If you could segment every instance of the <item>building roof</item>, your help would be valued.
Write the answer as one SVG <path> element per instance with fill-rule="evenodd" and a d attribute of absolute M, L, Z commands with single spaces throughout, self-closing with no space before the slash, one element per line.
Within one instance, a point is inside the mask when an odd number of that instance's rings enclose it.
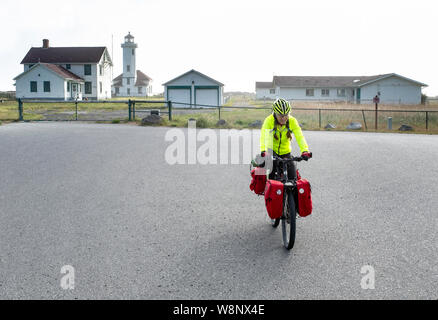
<path fill-rule="evenodd" d="M 185 76 L 190 73 L 195 73 L 201 76 L 202 77 L 206 78 L 220 86 L 225 86 L 222 83 L 209 77 L 204 74 L 193 69 L 189 71 L 171 80 L 170 80 L 163 84 L 163 86 L 167 85 L 172 82 L 176 80 Z"/>
<path fill-rule="evenodd" d="M 273 76 L 273 82 L 274 86 L 287 87 L 300 87 L 302 88 L 307 87 L 357 87 L 364 83 L 381 78 L 383 75 L 379 75 L 375 76 Z"/>
<path fill-rule="evenodd" d="M 145 86 L 149 85 L 149 82 L 153 79 L 151 78 L 139 70 L 136 70 L 137 79 L 135 84 L 134 86 L 138 87 Z M 122 87 L 122 85 L 123 73 L 113 79 L 113 86 L 116 87 Z"/>
<path fill-rule="evenodd" d="M 152 79 L 145 74 L 139 70 L 136 70 L 137 78 L 135 85 L 136 86 L 147 86 Z"/>
<path fill-rule="evenodd" d="M 67 80 L 75 80 L 79 82 L 83 82 L 85 80 L 80 77 L 59 65 L 43 63 L 38 63 L 33 66 L 33 67 L 14 78 L 14 80 L 16 80 L 26 74 L 38 67 L 40 66 L 43 67 L 56 74 L 60 77 Z"/>
<path fill-rule="evenodd" d="M 404 77 L 394 73 L 386 74 L 368 76 L 273 76 L 273 82 L 256 82 L 256 88 L 266 88 L 283 87 L 306 88 L 325 88 L 354 87 L 361 87 L 368 84 L 394 76 L 395 76 L 414 83 L 421 86 L 427 86 L 426 84 Z"/>
<path fill-rule="evenodd" d="M 29 64 L 41 62 L 44 63 L 98 63 L 101 59 L 103 54 L 107 51 L 105 47 L 50 47 L 48 48 L 32 47 L 21 62 L 21 64 Z M 109 60 L 111 60 L 108 55 Z"/>
<path fill-rule="evenodd" d="M 265 89 L 269 89 L 274 88 L 273 83 L 274 82 L 256 82 L 256 88 Z"/>

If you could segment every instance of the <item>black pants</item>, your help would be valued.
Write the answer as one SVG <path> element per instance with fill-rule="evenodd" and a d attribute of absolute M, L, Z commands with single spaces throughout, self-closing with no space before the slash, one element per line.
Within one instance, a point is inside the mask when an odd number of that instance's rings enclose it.
<path fill-rule="evenodd" d="M 294 162 L 290 162 L 286 165 L 288 165 L 287 172 L 289 180 L 290 179 L 295 179 L 297 178 L 296 173 L 296 167 Z M 272 172 L 269 175 L 269 179 L 271 179 L 274 177 L 275 173 L 278 169 L 276 163 L 274 163 Z M 282 155 L 279 155 L 274 152 L 273 153 L 274 155 L 284 159 L 287 158 L 291 158 L 291 154 L 290 153 Z"/>

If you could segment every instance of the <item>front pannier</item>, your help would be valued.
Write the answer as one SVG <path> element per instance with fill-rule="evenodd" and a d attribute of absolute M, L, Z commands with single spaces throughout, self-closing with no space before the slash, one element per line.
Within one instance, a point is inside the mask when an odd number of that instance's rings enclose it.
<path fill-rule="evenodd" d="M 266 182 L 265 195 L 265 203 L 268 214 L 271 219 L 276 219 L 282 217 L 283 207 L 283 198 L 284 186 L 282 182 L 274 180 L 269 180 Z"/>

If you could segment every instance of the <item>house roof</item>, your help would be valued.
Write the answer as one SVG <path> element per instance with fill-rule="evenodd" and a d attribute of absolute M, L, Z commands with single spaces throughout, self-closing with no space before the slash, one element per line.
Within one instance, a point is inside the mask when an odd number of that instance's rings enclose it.
<path fill-rule="evenodd" d="M 153 78 L 151 78 L 139 70 L 136 70 L 137 79 L 135 85 L 133 86 L 147 86 L 152 79 Z M 116 87 L 122 87 L 122 85 L 123 73 L 113 79 L 113 86 Z"/>
<path fill-rule="evenodd" d="M 274 86 L 287 87 L 356 87 L 360 86 L 360 84 L 372 81 L 382 77 L 382 74 L 377 76 L 274 76 L 273 79 Z"/>
<path fill-rule="evenodd" d="M 414 83 L 421 86 L 427 86 L 426 84 L 404 77 L 394 73 L 387 74 L 368 76 L 274 76 L 273 79 L 272 87 L 295 87 L 300 88 L 319 87 L 323 88 L 350 87 L 361 87 L 368 84 L 394 76 L 395 76 Z M 263 85 L 269 83 L 263 82 L 256 82 L 256 87 L 259 88 L 265 88 Z M 262 85 L 262 86 L 257 86 L 258 83 Z"/>
<path fill-rule="evenodd" d="M 170 83 L 187 75 L 187 74 L 194 73 L 195 73 L 201 76 L 202 77 L 206 78 L 215 83 L 219 85 L 220 86 L 225 86 L 222 83 L 209 77 L 204 74 L 193 69 L 189 71 L 171 80 L 170 80 L 163 84 L 163 86 L 164 86 Z"/>
<path fill-rule="evenodd" d="M 81 82 L 85 80 L 80 77 L 66 69 L 58 65 L 45 63 L 38 63 L 33 66 L 33 67 L 14 78 L 14 80 L 16 80 L 26 74 L 30 72 L 36 68 L 40 66 L 45 68 L 54 73 L 60 77 L 67 80 L 75 80 Z"/>
<path fill-rule="evenodd" d="M 270 89 L 274 87 L 273 84 L 273 82 L 256 82 L 256 88 L 265 89 Z"/>
<path fill-rule="evenodd" d="M 48 48 L 32 47 L 21 62 L 21 64 L 38 63 L 38 62 L 47 63 L 98 63 L 101 59 L 103 54 L 107 51 L 106 47 L 52 47 Z"/>

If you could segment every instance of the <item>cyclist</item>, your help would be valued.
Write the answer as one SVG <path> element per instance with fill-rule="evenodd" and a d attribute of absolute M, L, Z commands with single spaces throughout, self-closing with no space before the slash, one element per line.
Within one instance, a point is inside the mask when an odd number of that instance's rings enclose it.
<path fill-rule="evenodd" d="M 289 102 L 281 98 L 277 98 L 273 104 L 273 113 L 266 118 L 261 129 L 260 145 L 261 155 L 263 157 L 273 155 L 283 158 L 291 158 L 291 147 L 292 133 L 293 133 L 300 149 L 302 158 L 307 161 L 311 156 L 307 143 L 297 120 L 290 115 L 291 107 Z M 288 169 L 288 177 L 296 179 L 296 171 L 294 163 L 290 161 Z M 276 171 L 274 167 L 271 174 Z"/>

